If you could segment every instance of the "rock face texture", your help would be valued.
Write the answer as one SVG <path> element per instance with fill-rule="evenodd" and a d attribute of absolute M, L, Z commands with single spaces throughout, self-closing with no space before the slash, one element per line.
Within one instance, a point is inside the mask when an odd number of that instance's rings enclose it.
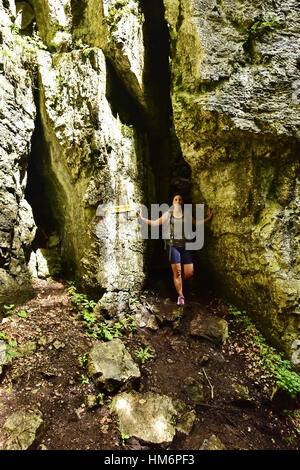
<path fill-rule="evenodd" d="M 55 269 L 61 264 L 67 275 L 98 300 L 98 308 L 114 313 L 125 309 L 129 299 L 141 290 L 145 274 L 146 244 L 139 236 L 139 225 L 134 213 L 139 204 L 166 200 L 169 195 L 170 161 L 182 154 L 192 173 L 193 202 L 209 205 L 214 213 L 201 255 L 202 270 L 209 269 L 228 295 L 239 306 L 247 308 L 272 342 L 283 348 L 293 358 L 299 339 L 300 260 L 299 255 L 299 112 L 300 92 L 299 63 L 299 10 L 295 0 L 285 2 L 226 0 L 101 0 L 33 0 L 29 3 L 0 1 L 1 25 L 0 172 L 0 304 L 20 302 L 31 295 L 30 274 L 37 275 L 49 248 L 48 243 L 32 246 L 37 226 L 41 234 L 40 214 L 52 224 L 43 238 L 57 237 Z M 38 179 L 42 190 L 30 198 L 31 185 Z M 130 205 L 132 212 L 117 213 L 115 207 Z M 169 81 L 170 77 L 173 112 L 171 117 Z M 41 40 L 31 26 L 35 21 Z M 30 169 L 31 162 L 35 169 L 35 178 Z M 178 181 L 186 176 L 178 171 Z"/>
<path fill-rule="evenodd" d="M 108 64 L 105 54 L 107 44 L 95 39 L 95 48 L 84 41 L 99 24 L 101 38 L 105 38 L 104 32 L 108 27 L 101 15 L 92 15 L 89 10 L 97 7 L 88 1 L 86 7 L 74 5 L 72 11 L 70 2 L 48 2 L 49 12 L 44 3 L 37 0 L 34 4 L 39 30 L 49 50 L 38 52 L 41 117 L 45 141 L 45 167 L 49 168 L 50 180 L 49 191 L 52 207 L 56 206 L 63 258 L 69 269 L 74 271 L 83 288 L 98 290 L 102 288 L 101 306 L 107 309 L 116 308 L 121 311 L 132 292 L 138 292 L 142 285 L 144 276 L 144 242 L 138 239 L 138 222 L 136 217 L 128 218 L 127 214 L 116 214 L 113 210 L 115 206 L 129 204 L 134 208 L 143 201 L 143 184 L 147 178 L 146 135 L 134 125 L 136 116 L 132 116 L 130 108 L 126 110 L 118 96 L 129 92 L 119 89 L 115 69 Z M 139 83 L 141 72 L 133 57 L 132 73 Z M 103 218 L 97 226 L 96 210 L 100 203 L 104 208 Z M 140 14 L 132 27 L 134 31 L 143 24 Z M 138 57 L 143 55 L 137 44 L 134 50 Z M 76 29 L 79 13 L 84 20 Z M 126 32 L 129 38 L 131 31 L 130 26 Z M 119 11 L 128 14 L 120 7 Z"/>
<path fill-rule="evenodd" d="M 213 217 L 202 255 L 202 264 L 212 271 L 226 293 L 238 304 L 250 310 L 271 341 L 279 345 L 291 356 L 293 345 L 299 336 L 300 259 L 299 254 L 300 187 L 299 182 L 299 94 L 300 90 L 299 71 L 299 10 L 294 0 L 281 3 L 269 1 L 257 2 L 202 0 L 164 0 L 166 20 L 169 24 L 171 43 L 172 95 L 175 127 L 184 156 L 192 171 L 194 202 L 207 204 L 213 211 Z"/>
<path fill-rule="evenodd" d="M 1 45 L 0 62 L 1 71 L 0 80 L 0 112 L 1 116 L 0 125 L 0 306 L 12 300 L 21 301 L 28 299 L 33 293 L 26 264 L 30 253 L 30 246 L 35 234 L 35 225 L 30 207 L 24 197 L 24 192 L 26 184 L 26 168 L 36 113 L 32 89 L 32 80 L 30 70 L 30 53 L 13 28 L 13 2 L 11 2 L 11 10 L 4 8 L 1 0 L 0 5 L 0 41 Z"/>

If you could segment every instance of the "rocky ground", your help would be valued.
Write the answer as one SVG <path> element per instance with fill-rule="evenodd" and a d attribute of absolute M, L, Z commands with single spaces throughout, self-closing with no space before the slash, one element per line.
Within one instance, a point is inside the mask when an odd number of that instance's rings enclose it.
<path fill-rule="evenodd" d="M 106 342 L 86 336 L 86 327 L 73 305 L 65 282 L 38 280 L 34 282 L 36 297 L 19 308 L 11 308 L 13 314 L 3 316 L 0 328 L 2 343 L 11 343 L 12 360 L 4 365 L 0 381 L 0 449 L 34 448 L 41 449 L 101 449 L 106 450 L 147 449 L 196 450 L 201 448 L 299 450 L 299 403 L 287 399 L 279 393 L 274 394 L 273 383 L 258 366 L 255 351 L 247 346 L 247 335 L 235 322 L 224 305 L 218 298 L 202 299 L 192 297 L 183 310 L 178 309 L 173 298 L 160 299 L 156 292 L 147 292 L 139 299 L 132 299 L 132 317 L 128 321 L 126 329 L 120 327 L 118 337 Z"/>

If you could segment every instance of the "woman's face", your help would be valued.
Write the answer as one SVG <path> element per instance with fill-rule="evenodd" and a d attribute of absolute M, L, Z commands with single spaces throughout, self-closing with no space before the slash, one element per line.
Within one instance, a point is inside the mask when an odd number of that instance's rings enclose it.
<path fill-rule="evenodd" d="M 176 195 L 173 199 L 173 205 L 176 206 L 181 206 L 182 208 L 183 204 L 183 199 L 181 195 Z"/>

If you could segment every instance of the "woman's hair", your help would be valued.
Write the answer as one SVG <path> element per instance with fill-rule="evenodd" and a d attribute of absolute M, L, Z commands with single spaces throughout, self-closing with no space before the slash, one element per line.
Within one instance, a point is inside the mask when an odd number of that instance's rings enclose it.
<path fill-rule="evenodd" d="M 177 192 L 175 194 L 174 192 L 171 199 L 171 203 L 173 203 L 173 201 L 176 196 L 180 196 L 182 199 L 183 201 L 184 199 L 181 193 Z"/>

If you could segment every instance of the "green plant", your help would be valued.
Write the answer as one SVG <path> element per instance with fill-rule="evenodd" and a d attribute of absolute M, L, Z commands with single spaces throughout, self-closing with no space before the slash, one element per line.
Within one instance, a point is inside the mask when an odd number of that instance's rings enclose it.
<path fill-rule="evenodd" d="M 141 360 L 141 361 L 143 365 L 146 361 L 147 360 L 154 357 L 155 356 L 148 352 L 149 348 L 149 346 L 148 345 L 145 349 L 141 348 L 140 349 L 135 351 L 136 356 Z"/>
<path fill-rule="evenodd" d="M 4 330 L 3 332 L 0 332 L 0 340 L 4 342 L 6 345 L 5 357 L 6 361 L 11 362 L 13 358 L 17 356 L 17 354 L 16 349 L 18 345 L 16 341 L 11 339 Z"/>
<path fill-rule="evenodd" d="M 285 391 L 294 399 L 300 391 L 300 377 L 293 369 L 293 364 L 288 360 L 284 358 L 284 354 L 281 352 L 278 353 L 273 347 L 268 345 L 265 339 L 247 315 L 245 310 L 241 311 L 232 306 L 229 306 L 228 312 L 235 317 L 235 321 L 242 324 L 245 332 L 247 332 L 249 338 L 250 344 L 254 345 L 259 350 L 259 358 L 258 363 L 261 367 L 275 382 L 277 387 Z"/>
<path fill-rule="evenodd" d="M 127 315 L 120 319 L 120 322 L 125 330 L 128 330 L 130 333 L 136 330 L 136 326 L 134 316 L 132 315 Z"/>
<path fill-rule="evenodd" d="M 92 300 L 88 300 L 86 294 L 78 293 L 73 281 L 69 281 L 67 291 L 71 297 L 72 303 L 72 309 L 78 311 L 79 318 L 81 319 L 86 328 L 86 335 L 93 338 L 108 341 L 116 337 L 119 337 L 123 335 L 123 330 L 128 330 L 131 332 L 135 327 L 132 316 L 125 317 L 111 325 L 108 324 L 104 321 L 99 320 L 93 310 L 97 303 Z"/>
<path fill-rule="evenodd" d="M 38 32 L 35 28 L 35 24 L 33 27 L 33 31 L 31 36 L 21 35 L 19 29 L 17 25 L 13 25 L 11 28 L 14 44 L 22 47 L 23 52 L 22 56 L 25 64 L 32 71 L 36 71 L 37 61 L 38 63 L 37 56 L 37 51 L 40 49 L 46 49 L 45 45 L 42 41 L 40 37 Z"/>
<path fill-rule="evenodd" d="M 0 332 L 0 340 L 4 341 L 5 343 L 8 339 L 8 336 L 6 332 L 5 331 L 1 331 L 3 332 Z"/>
<path fill-rule="evenodd" d="M 9 304 L 11 305 L 4 305 L 5 314 L 7 315 L 11 315 L 13 312 L 13 310 L 15 306 L 14 304 Z"/>
<path fill-rule="evenodd" d="M 134 311 L 141 307 L 141 303 L 140 299 L 132 297 L 132 298 L 129 299 L 129 306 L 132 312 L 133 311 Z"/>
<path fill-rule="evenodd" d="M 81 383 L 82 385 L 90 383 L 89 382 L 89 378 L 86 376 L 82 374 L 80 378 Z"/>
<path fill-rule="evenodd" d="M 121 442 L 122 446 L 125 446 L 126 445 L 125 440 L 130 439 L 130 436 L 122 432 L 121 435 Z"/>
<path fill-rule="evenodd" d="M 18 312 L 18 316 L 22 318 L 27 318 L 27 312 L 24 310 L 20 310 L 22 311 Z"/>
<path fill-rule="evenodd" d="M 78 361 L 81 366 L 82 367 L 84 368 L 86 364 L 87 360 L 86 354 L 85 354 L 81 356 L 78 356 Z"/>
<path fill-rule="evenodd" d="M 103 393 L 99 393 L 97 396 L 97 398 L 99 405 L 104 405 L 104 398 L 105 394 Z"/>
<path fill-rule="evenodd" d="M 261 19 L 257 21 L 251 26 L 249 31 L 251 35 L 255 37 L 260 36 L 271 31 L 273 29 L 281 25 L 281 21 L 276 18 L 269 18 L 265 20 Z"/>

